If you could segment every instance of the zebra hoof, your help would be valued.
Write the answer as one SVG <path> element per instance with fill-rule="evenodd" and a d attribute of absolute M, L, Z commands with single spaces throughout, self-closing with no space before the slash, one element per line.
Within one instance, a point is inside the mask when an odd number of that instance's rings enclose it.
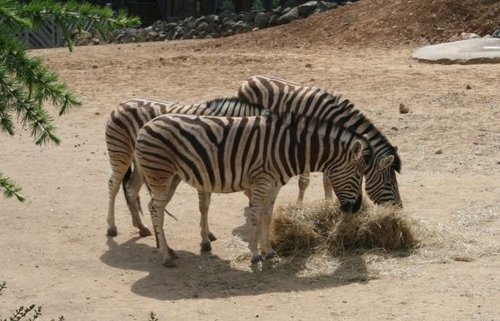
<path fill-rule="evenodd" d="M 264 260 L 262 256 L 263 255 L 258 254 L 257 255 L 253 255 L 251 258 L 251 262 L 252 264 L 256 264 L 263 261 Z"/>
<path fill-rule="evenodd" d="M 165 259 L 165 260 L 163 264 L 164 267 L 168 268 L 172 268 L 176 267 L 176 265 L 172 258 L 169 258 Z"/>
<path fill-rule="evenodd" d="M 277 253 L 275 252 L 277 251 L 271 250 L 267 253 L 266 252 L 265 258 L 266 260 L 276 258 L 274 257 L 278 257 Z"/>
<path fill-rule="evenodd" d="M 152 234 L 150 230 L 146 227 L 142 227 L 144 228 L 140 228 L 139 233 L 140 237 L 144 237 L 151 236 Z"/>
<path fill-rule="evenodd" d="M 117 228 L 115 227 L 111 228 L 108 228 L 107 232 L 107 236 L 112 237 L 118 236 L 117 235 Z"/>
<path fill-rule="evenodd" d="M 209 240 L 212 241 L 216 241 L 217 239 L 217 238 L 211 231 L 208 235 Z"/>
<path fill-rule="evenodd" d="M 209 242 L 205 242 L 207 243 L 201 243 L 201 252 L 209 252 L 213 249 L 211 247 L 211 243 Z"/>

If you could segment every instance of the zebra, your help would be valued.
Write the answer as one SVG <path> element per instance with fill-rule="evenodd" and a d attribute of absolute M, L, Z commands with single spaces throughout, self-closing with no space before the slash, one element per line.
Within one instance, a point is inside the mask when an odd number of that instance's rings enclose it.
<path fill-rule="evenodd" d="M 237 116 L 260 115 L 265 111 L 262 107 L 250 104 L 243 104 L 234 98 L 220 98 L 208 101 L 200 104 L 184 105 L 172 102 L 166 102 L 150 99 L 140 99 L 136 98 L 120 103 L 118 108 L 110 113 L 105 130 L 106 142 L 112 173 L 108 183 L 109 187 L 109 206 L 107 219 L 108 227 L 107 236 L 117 236 L 117 230 L 115 222 L 115 199 L 122 182 L 127 205 L 131 213 L 133 225 L 139 229 L 140 237 L 151 236 L 150 230 L 143 224 L 139 213 L 142 212 L 139 196 L 139 191 L 142 185 L 142 178 L 132 168 L 136 137 L 140 128 L 151 119 L 167 113 L 174 113 L 200 115 Z M 207 213 L 211 195 L 200 194 L 200 213 Z M 207 217 L 202 215 L 202 225 L 208 229 Z M 211 232 L 207 231 L 211 240 L 217 239 Z"/>
<path fill-rule="evenodd" d="M 272 111 L 295 113 L 303 116 L 330 120 L 343 127 L 348 128 L 360 135 L 366 135 L 373 154 L 371 161 L 365 168 L 365 188 L 368 195 L 375 204 L 394 204 L 402 207 L 402 203 L 397 182 L 396 173 L 401 171 L 401 161 L 397 152 L 397 147 L 392 146 L 388 140 L 360 111 L 355 109 L 352 103 L 346 99 L 342 99 L 340 95 L 336 96 L 325 90 L 314 87 L 304 87 L 282 79 L 270 76 L 255 75 L 249 78 L 241 84 L 238 90 L 238 97 L 246 102 L 260 105 Z M 302 202 L 305 190 L 309 184 L 309 176 L 301 176 L 299 180 L 299 194 L 298 201 Z M 329 183 L 327 175 L 323 175 L 323 182 L 326 199 L 332 199 L 332 187 Z"/>
<path fill-rule="evenodd" d="M 261 250 L 265 258 L 273 257 L 275 253 L 269 242 L 269 230 L 274 202 L 281 186 L 287 183 L 290 178 L 299 174 L 314 171 L 328 172 L 328 177 L 341 204 L 341 210 L 352 213 L 360 209 L 362 197 L 362 183 L 364 168 L 371 156 L 366 140 L 361 136 L 331 122 L 289 114 L 269 113 L 259 116 L 237 118 L 167 114 L 155 118 L 140 129 L 136 144 L 136 161 L 152 196 L 149 206 L 160 253 L 166 267 L 174 267 L 175 252 L 168 246 L 163 230 L 164 209 L 172 197 L 179 182 L 184 181 L 202 193 L 226 193 L 251 190 L 250 215 L 255 229 L 250 238 L 249 245 L 252 263 L 260 262 L 264 258 L 258 250 L 259 237 Z M 202 242 L 209 243 L 206 233 L 202 238 Z"/>

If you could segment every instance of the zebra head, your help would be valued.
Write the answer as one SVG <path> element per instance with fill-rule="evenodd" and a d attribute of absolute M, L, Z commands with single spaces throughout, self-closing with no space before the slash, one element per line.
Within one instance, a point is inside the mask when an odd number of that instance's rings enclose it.
<path fill-rule="evenodd" d="M 373 158 L 366 168 L 365 175 L 366 180 L 365 187 L 368 195 L 375 204 L 385 204 L 396 205 L 402 207 L 402 203 L 400 195 L 396 176 L 396 172 L 400 173 L 401 165 L 401 161 L 397 153 L 397 148 L 393 147 L 388 153 L 379 153 Z"/>
<path fill-rule="evenodd" d="M 350 145 L 346 147 L 346 156 L 344 160 L 338 164 L 327 169 L 326 172 L 331 183 L 335 193 L 339 200 L 342 212 L 355 213 L 360 209 L 362 201 L 362 188 L 363 176 L 367 160 L 363 152 L 364 148 L 361 140 L 355 139 Z"/>

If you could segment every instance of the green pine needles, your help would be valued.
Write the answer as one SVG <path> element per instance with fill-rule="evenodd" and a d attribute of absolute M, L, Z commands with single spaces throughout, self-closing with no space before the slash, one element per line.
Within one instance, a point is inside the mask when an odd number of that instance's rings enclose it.
<path fill-rule="evenodd" d="M 35 0 L 24 3 L 13 0 L 0 0 L 0 132 L 13 136 L 15 132 L 13 117 L 16 117 L 23 129 L 28 127 L 36 145 L 50 143 L 59 144 L 60 140 L 55 134 L 55 126 L 44 105 L 50 103 L 59 110 L 59 115 L 81 105 L 80 100 L 64 84 L 60 82 L 56 74 L 46 69 L 38 58 L 29 57 L 26 53 L 26 46 L 16 37 L 16 33 L 24 29 L 34 30 L 46 24 L 54 22 L 62 31 L 68 47 L 72 50 L 71 33 L 75 30 L 79 32 L 87 25 L 93 25 L 105 40 L 107 32 L 121 28 L 137 26 L 141 23 L 138 18 L 127 18 L 123 12 L 115 14 L 111 9 L 74 1 L 62 3 L 52 0 Z M 0 174 L 0 192 L 7 198 L 15 196 L 20 202 L 25 198 L 20 193 L 20 188 L 13 183 L 9 178 Z"/>

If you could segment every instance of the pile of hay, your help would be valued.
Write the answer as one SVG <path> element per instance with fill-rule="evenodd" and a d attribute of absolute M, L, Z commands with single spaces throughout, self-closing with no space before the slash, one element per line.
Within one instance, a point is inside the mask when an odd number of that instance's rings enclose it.
<path fill-rule="evenodd" d="M 336 204 L 326 202 L 302 206 L 296 205 L 280 206 L 274 215 L 271 237 L 275 250 L 282 256 L 319 253 L 326 251 L 334 255 L 350 250 L 363 249 L 406 250 L 417 247 L 420 242 L 418 229 L 415 221 L 403 214 L 402 210 L 397 209 L 393 207 L 369 206 L 364 205 L 362 209 L 356 214 L 343 214 Z"/>

